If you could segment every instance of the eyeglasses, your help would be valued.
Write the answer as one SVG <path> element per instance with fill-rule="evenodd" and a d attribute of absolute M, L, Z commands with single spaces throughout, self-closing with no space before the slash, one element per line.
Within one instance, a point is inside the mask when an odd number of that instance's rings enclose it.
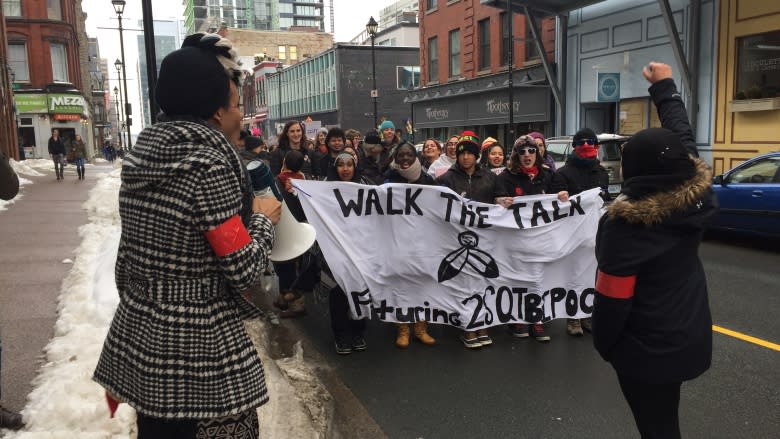
<path fill-rule="evenodd" d="M 577 146 L 581 146 L 586 144 L 595 145 L 597 144 L 597 139 L 589 138 L 585 138 L 587 139 L 578 139 L 573 143 Z"/>
<path fill-rule="evenodd" d="M 529 147 L 525 147 L 527 148 L 521 148 L 517 149 L 518 153 L 518 155 L 531 154 L 531 155 L 536 154 L 537 150 L 537 148 Z"/>
<path fill-rule="evenodd" d="M 450 145 L 456 146 L 459 143 L 457 142 L 447 142 L 448 147 Z"/>

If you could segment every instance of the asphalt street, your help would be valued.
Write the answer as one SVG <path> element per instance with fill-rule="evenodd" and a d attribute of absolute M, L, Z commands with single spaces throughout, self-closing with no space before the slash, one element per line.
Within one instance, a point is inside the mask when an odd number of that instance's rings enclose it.
<path fill-rule="evenodd" d="M 465 350 L 457 338 L 459 332 L 453 328 L 435 326 L 430 331 L 439 343 L 431 348 L 415 342 L 406 351 L 394 347 L 395 326 L 375 321 L 369 322 L 367 351 L 343 356 L 335 355 L 325 300 L 309 297 L 309 315 L 294 324 L 305 334 L 308 350 L 316 350 L 324 370 L 336 375 L 389 438 L 638 438 L 631 414 L 622 396 L 613 369 L 596 354 L 589 335 L 577 339 L 566 335 L 564 321 L 554 321 L 548 329 L 554 339 L 548 344 L 511 338 L 501 326 L 490 330 L 495 344 L 476 351 Z M 713 366 L 704 376 L 683 385 L 680 412 L 682 433 L 685 438 L 777 438 L 780 427 L 780 352 L 715 332 Z M 708 278 L 713 321 L 717 326 L 780 344 L 780 327 L 776 315 L 780 308 L 780 248 L 776 242 L 731 237 L 705 240 L 700 252 Z"/>

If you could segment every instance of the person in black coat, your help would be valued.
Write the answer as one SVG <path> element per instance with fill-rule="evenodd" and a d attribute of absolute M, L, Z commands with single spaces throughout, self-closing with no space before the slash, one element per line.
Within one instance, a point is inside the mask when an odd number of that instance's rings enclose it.
<path fill-rule="evenodd" d="M 302 171 L 307 178 L 311 178 L 313 172 L 310 153 L 305 146 L 307 141 L 306 136 L 301 123 L 297 121 L 288 121 L 284 126 L 282 133 L 279 135 L 277 147 L 271 152 L 270 163 L 270 167 L 274 176 L 278 175 L 281 171 L 285 155 L 291 150 L 299 150 L 304 156 L 304 163 Z"/>
<path fill-rule="evenodd" d="M 623 149 L 622 170 L 625 179 L 621 195 L 611 204 L 600 221 L 596 241 L 598 267 L 593 318 L 594 344 L 599 353 L 615 370 L 623 393 L 630 407 L 642 438 L 680 438 L 678 413 L 681 383 L 699 376 L 710 367 L 712 350 L 711 318 L 706 279 L 698 251 L 705 225 L 716 211 L 716 203 L 711 188 L 712 174 L 707 164 L 689 153 L 697 149 L 682 101 L 666 103 L 678 107 L 672 110 L 667 106 L 668 127 L 643 129 L 627 142 Z M 675 89 L 670 66 L 651 62 L 643 73 L 651 84 L 650 93 L 656 102 Z"/>
<path fill-rule="evenodd" d="M 492 171 L 480 166 L 478 162 L 481 146 L 479 140 L 473 132 L 465 130 L 460 137 L 456 149 L 456 163 L 449 168 L 446 173 L 435 179 L 437 183 L 450 189 L 461 196 L 471 200 L 486 203 L 493 203 L 495 198 L 496 176 Z M 467 349 L 473 349 L 492 344 L 492 340 L 488 334 L 487 329 L 481 329 L 475 332 L 466 330 L 461 336 L 461 341 Z"/>
<path fill-rule="evenodd" d="M 64 180 L 64 163 L 66 151 L 64 143 L 59 134 L 58 129 L 52 130 L 52 135 L 48 141 L 48 151 L 52 158 L 54 163 L 57 180 Z"/>
<path fill-rule="evenodd" d="M 575 195 L 584 191 L 595 188 L 601 188 L 601 196 L 605 201 L 609 201 L 610 197 L 608 190 L 609 182 L 609 176 L 607 170 L 599 164 L 598 151 L 599 145 L 597 136 L 591 128 L 581 128 L 573 137 L 574 152 L 568 158 L 563 167 L 556 171 L 560 178 L 556 179 L 555 191 L 566 190 L 571 195 Z M 591 318 L 584 319 L 567 319 L 567 334 L 574 336 L 582 336 L 584 330 L 591 332 Z"/>

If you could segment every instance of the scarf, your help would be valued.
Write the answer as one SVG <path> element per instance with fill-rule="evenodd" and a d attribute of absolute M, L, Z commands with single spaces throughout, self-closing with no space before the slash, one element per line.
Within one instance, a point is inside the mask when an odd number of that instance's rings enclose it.
<path fill-rule="evenodd" d="M 405 179 L 411 183 L 417 181 L 420 177 L 422 170 L 422 166 L 419 159 L 415 158 L 415 160 L 411 166 L 406 169 L 402 169 L 393 161 L 390 165 L 391 169 L 397 170 L 400 175 Z"/>
<path fill-rule="evenodd" d="M 529 168 L 528 168 L 521 166 L 519 170 L 524 174 L 528 176 L 529 180 L 533 180 L 539 173 L 539 169 L 537 166 L 533 166 Z"/>
<path fill-rule="evenodd" d="M 591 159 L 596 158 L 598 154 L 598 149 L 591 145 L 583 145 L 575 148 L 575 153 L 578 157 L 582 158 Z"/>

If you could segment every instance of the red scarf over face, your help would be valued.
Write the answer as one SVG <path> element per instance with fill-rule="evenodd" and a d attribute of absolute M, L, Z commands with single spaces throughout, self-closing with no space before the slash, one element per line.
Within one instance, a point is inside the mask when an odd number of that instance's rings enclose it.
<path fill-rule="evenodd" d="M 596 158 L 598 153 L 598 149 L 592 145 L 587 144 L 585 145 L 579 146 L 575 148 L 575 153 L 578 157 L 583 158 L 589 159 Z"/>

